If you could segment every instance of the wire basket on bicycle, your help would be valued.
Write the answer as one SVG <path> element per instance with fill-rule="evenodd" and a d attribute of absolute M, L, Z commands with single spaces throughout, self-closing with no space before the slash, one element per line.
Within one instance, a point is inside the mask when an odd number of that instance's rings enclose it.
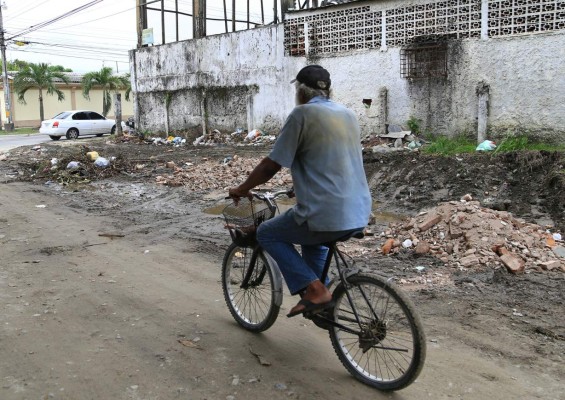
<path fill-rule="evenodd" d="M 237 203 L 233 202 L 225 207 L 222 213 L 225 219 L 227 228 L 233 241 L 238 245 L 244 247 L 253 245 L 255 242 L 255 235 L 257 227 L 263 222 L 274 217 L 275 210 L 270 209 L 268 205 L 262 201 L 256 201 L 244 199 L 240 199 Z"/>

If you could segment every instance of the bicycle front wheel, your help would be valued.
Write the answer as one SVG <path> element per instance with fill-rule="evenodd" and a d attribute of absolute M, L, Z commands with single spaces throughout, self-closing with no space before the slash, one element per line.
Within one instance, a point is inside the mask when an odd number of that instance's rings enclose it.
<path fill-rule="evenodd" d="M 241 247 L 232 242 L 226 253 L 223 261 L 222 272 L 222 284 L 225 301 L 234 319 L 244 328 L 253 332 L 260 332 L 269 328 L 277 319 L 280 307 L 276 304 L 273 272 L 264 255 L 261 251 L 256 251 L 255 255 L 252 247 Z"/>
<path fill-rule="evenodd" d="M 332 344 L 341 362 L 354 377 L 364 383 L 384 391 L 397 390 L 406 387 L 416 379 L 423 367 L 426 351 L 424 330 L 411 302 L 396 286 L 377 276 L 358 273 L 347 278 L 348 291 L 346 291 L 343 282 L 338 285 L 333 294 L 336 303 L 333 313 L 334 321 L 342 326 L 333 326 L 329 331 Z"/>

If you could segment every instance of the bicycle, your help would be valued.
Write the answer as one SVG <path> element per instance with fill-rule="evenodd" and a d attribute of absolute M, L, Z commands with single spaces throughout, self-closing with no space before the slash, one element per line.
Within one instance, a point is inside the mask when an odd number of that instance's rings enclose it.
<path fill-rule="evenodd" d="M 363 238 L 363 232 L 359 231 L 335 241 L 322 244 L 329 248 L 324 270 L 320 280 L 325 282 L 333 262 L 336 274 L 328 285 L 332 293 L 335 306 L 316 314 L 302 314 L 306 318 L 311 320 L 319 327 L 328 330 L 332 345 L 338 357 L 348 372 L 361 382 L 383 391 L 399 390 L 408 386 L 417 378 L 423 367 L 426 353 L 425 336 L 422 325 L 411 301 L 388 279 L 356 269 L 354 264 L 336 245 L 351 238 Z M 276 263 L 259 245 L 255 239 L 255 230 L 260 223 L 274 217 L 278 209 L 276 198 L 285 195 L 289 196 L 290 191 L 285 190 L 273 193 L 251 193 L 259 202 L 245 200 L 226 206 L 223 213 L 233 242 L 227 250 L 222 265 L 222 286 L 225 300 L 231 314 L 238 324 L 252 332 L 262 332 L 271 327 L 277 319 L 283 297 L 283 279 Z"/>

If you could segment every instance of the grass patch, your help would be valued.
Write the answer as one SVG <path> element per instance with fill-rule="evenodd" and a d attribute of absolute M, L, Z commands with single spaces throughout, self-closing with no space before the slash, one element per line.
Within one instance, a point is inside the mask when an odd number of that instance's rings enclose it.
<path fill-rule="evenodd" d="M 422 151 L 429 154 L 450 155 L 465 153 L 475 153 L 477 145 L 475 140 L 467 137 L 461 136 L 451 138 L 439 136 L 432 139 L 430 144 L 424 146 Z M 565 151 L 565 145 L 559 145 L 537 142 L 533 142 L 525 136 L 519 137 L 507 137 L 496 142 L 497 148 L 490 153 L 497 153 L 515 151 Z"/>
<path fill-rule="evenodd" d="M 527 137 L 521 136 L 523 137 L 508 137 L 503 139 L 498 143 L 495 152 L 503 152 L 525 150 L 535 150 L 539 151 L 543 150 L 548 151 L 565 151 L 565 145 L 556 145 L 538 142 L 531 142 Z"/>
<path fill-rule="evenodd" d="M 0 131 L 0 135 L 25 135 L 39 133 L 39 129 L 37 128 L 15 128 L 15 130 L 10 132 L 4 130 Z"/>
<path fill-rule="evenodd" d="M 470 153 L 475 151 L 477 145 L 473 140 L 462 136 L 451 138 L 443 136 L 439 136 L 432 139 L 431 143 L 423 147 L 423 153 L 446 155 L 452 155 L 462 153 Z"/>

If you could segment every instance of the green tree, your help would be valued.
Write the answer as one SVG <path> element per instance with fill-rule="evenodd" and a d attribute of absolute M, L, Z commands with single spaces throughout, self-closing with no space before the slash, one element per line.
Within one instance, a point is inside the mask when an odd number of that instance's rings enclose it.
<path fill-rule="evenodd" d="M 55 65 L 51 67 L 53 68 L 52 69 L 57 71 L 66 72 L 73 72 L 72 69 L 68 68 L 64 68 L 66 67 L 59 65 Z"/>
<path fill-rule="evenodd" d="M 64 100 L 64 93 L 56 87 L 56 79 L 66 83 L 70 82 L 64 72 L 55 70 L 46 63 L 38 63 L 40 64 L 29 63 L 15 75 L 13 83 L 14 89 L 18 96 L 18 101 L 26 105 L 25 95 L 28 90 L 33 88 L 37 88 L 39 92 L 40 120 L 44 121 L 43 90 L 49 95 L 57 94 L 58 101 Z"/>
<path fill-rule="evenodd" d="M 103 115 L 106 116 L 110 109 L 112 104 L 111 94 L 123 88 L 124 88 L 124 78 L 113 74 L 112 68 L 108 67 L 103 67 L 100 71 L 90 72 L 84 75 L 82 81 L 83 95 L 86 99 L 90 99 L 89 94 L 91 90 L 94 86 L 98 86 L 102 88 L 103 92 Z"/>
<path fill-rule="evenodd" d="M 131 89 L 132 91 L 131 82 L 131 75 L 132 74 L 128 73 L 127 74 L 121 77 L 122 83 L 122 88 L 125 89 L 125 97 L 126 101 L 130 101 Z"/>

